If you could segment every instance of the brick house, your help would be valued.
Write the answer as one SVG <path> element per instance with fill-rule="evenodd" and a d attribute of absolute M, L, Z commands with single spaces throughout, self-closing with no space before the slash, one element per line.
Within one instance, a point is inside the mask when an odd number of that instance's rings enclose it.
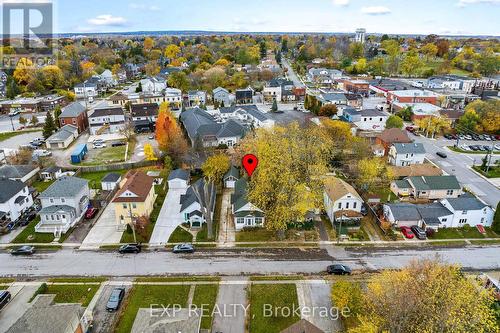
<path fill-rule="evenodd" d="M 392 102 L 407 103 L 429 103 L 434 105 L 438 105 L 438 95 L 432 91 L 426 90 L 411 89 L 409 90 L 405 90 L 387 91 L 387 101 L 390 105 Z"/>
<path fill-rule="evenodd" d="M 60 127 L 67 125 L 72 125 L 78 128 L 78 133 L 82 133 L 89 127 L 89 123 L 87 114 L 86 109 L 80 102 L 74 102 L 62 108 L 62 112 L 59 118 Z"/>
<path fill-rule="evenodd" d="M 377 145 L 381 145 L 384 149 L 384 156 L 387 155 L 392 144 L 397 143 L 410 143 L 412 142 L 405 131 L 397 128 L 391 128 L 385 130 L 379 135 L 376 137 L 375 142 Z"/>

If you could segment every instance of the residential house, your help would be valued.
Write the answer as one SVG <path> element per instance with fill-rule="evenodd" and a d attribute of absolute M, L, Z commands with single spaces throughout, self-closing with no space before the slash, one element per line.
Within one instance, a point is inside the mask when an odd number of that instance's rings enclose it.
<path fill-rule="evenodd" d="M 405 90 L 389 91 L 387 94 L 387 103 L 391 104 L 391 103 L 395 102 L 404 103 L 428 103 L 436 105 L 439 103 L 438 98 L 439 95 L 430 90 L 408 89 L 410 90 Z"/>
<path fill-rule="evenodd" d="M 492 208 L 471 194 L 465 193 L 458 197 L 443 199 L 439 202 L 453 214 L 453 219 L 442 225 L 446 227 L 462 227 L 466 224 L 472 226 L 481 225 L 487 227 L 491 226 L 493 221 L 494 213 Z"/>
<path fill-rule="evenodd" d="M 118 82 L 112 73 L 109 69 L 106 69 L 98 76 L 103 80 L 107 87 L 112 87 L 116 86 Z"/>
<path fill-rule="evenodd" d="M 39 172 L 40 168 L 34 165 L 4 165 L 0 167 L 0 179 L 5 179 L 16 180 L 25 183 L 29 183 L 37 177 L 37 173 Z"/>
<path fill-rule="evenodd" d="M 316 83 L 322 85 L 331 85 L 333 84 L 335 79 L 340 79 L 342 76 L 342 72 L 338 70 L 334 69 L 318 68 L 311 68 L 308 72 L 307 77 L 308 81 Z"/>
<path fill-rule="evenodd" d="M 21 181 L 2 178 L 0 178 L 0 221 L 17 221 L 22 214 L 33 205 L 33 200 L 27 185 Z"/>
<path fill-rule="evenodd" d="M 168 188 L 171 189 L 180 189 L 185 190 L 189 187 L 190 173 L 188 170 L 182 169 L 174 169 L 169 175 L 167 180 L 168 182 Z"/>
<path fill-rule="evenodd" d="M 237 106 L 233 105 L 228 107 L 220 107 L 216 113 L 221 119 L 226 120 L 232 119 L 251 127 L 258 128 L 262 127 L 267 128 L 272 128 L 275 123 L 268 115 L 260 111 L 256 105 L 247 105 Z"/>
<path fill-rule="evenodd" d="M 88 318 L 84 308 L 82 304 L 72 303 L 56 303 L 54 300 L 57 295 L 51 294 L 39 294 L 26 306 L 25 310 L 10 327 L 6 332 L 11 333 L 76 333 L 87 332 L 90 328 L 91 318 Z"/>
<path fill-rule="evenodd" d="M 439 113 L 442 118 L 447 119 L 451 127 L 454 128 L 460 117 L 464 115 L 464 111 L 462 110 L 446 109 L 443 109 L 439 110 Z"/>
<path fill-rule="evenodd" d="M 418 119 L 420 119 L 431 116 L 438 116 L 441 109 L 441 107 L 435 105 L 430 103 L 408 103 L 394 102 L 392 104 L 392 108 L 395 113 L 403 109 L 407 108 L 411 108 L 412 114 L 411 119 L 413 122 Z"/>
<path fill-rule="evenodd" d="M 248 199 L 248 182 L 246 177 L 242 177 L 234 183 L 234 192 L 231 197 L 232 211 L 235 228 L 238 231 L 244 228 L 263 227 L 265 222 L 265 215 L 263 211 L 251 202 Z"/>
<path fill-rule="evenodd" d="M 89 124 L 88 118 L 85 106 L 78 102 L 74 102 L 62 108 L 62 112 L 59 118 L 60 127 L 67 125 L 72 125 L 78 128 L 78 133 L 82 133 L 88 128 Z"/>
<path fill-rule="evenodd" d="M 162 308 L 154 307 L 138 308 L 130 333 L 152 333 L 156 332 L 175 333 L 192 333 L 203 332 L 201 325 L 203 315 L 202 307 L 198 310 L 193 307 L 187 308 L 182 308 L 166 307 Z"/>
<path fill-rule="evenodd" d="M 90 192 L 87 180 L 75 177 L 61 177 L 53 183 L 43 192 L 39 196 L 42 208 L 39 213 L 41 220 L 35 227 L 35 232 L 48 233 L 52 233 L 57 236 L 65 233 L 79 221 L 81 220 L 89 205 Z"/>
<path fill-rule="evenodd" d="M 359 111 L 360 120 L 352 122 L 361 130 L 368 131 L 383 131 L 385 128 L 386 122 L 389 116 L 389 114 L 385 112 L 374 109 L 367 109 Z"/>
<path fill-rule="evenodd" d="M 142 217 L 148 218 L 154 207 L 154 202 L 156 197 L 153 184 L 153 178 L 141 171 L 129 171 L 120 183 L 120 188 L 112 200 L 114 206 L 116 222 L 120 226 L 124 226 L 131 223 L 131 219 L 135 220 Z"/>
<path fill-rule="evenodd" d="M 338 105 L 347 105 L 348 101 L 344 93 L 340 92 L 324 92 L 317 96 L 317 100 L 322 104 L 320 105 L 327 105 L 331 104 Z"/>
<path fill-rule="evenodd" d="M 113 95 L 109 97 L 108 101 L 110 102 L 111 106 L 116 106 L 125 107 L 126 103 L 129 102 L 129 96 L 126 95 L 120 92 L 118 93 Z"/>
<path fill-rule="evenodd" d="M 201 106 L 206 105 L 207 100 L 207 96 L 205 91 L 197 90 L 193 91 L 189 91 L 187 95 L 187 105 L 190 107 L 197 107 Z"/>
<path fill-rule="evenodd" d="M 140 83 L 142 88 L 142 92 L 152 94 L 160 94 L 167 88 L 167 84 L 165 80 L 163 78 L 159 77 L 151 77 L 144 79 L 140 80 Z"/>
<path fill-rule="evenodd" d="M 77 138 L 79 134 L 78 127 L 71 125 L 65 125 L 60 128 L 57 132 L 53 134 L 48 138 L 46 140 L 46 147 L 49 149 L 65 149 Z"/>
<path fill-rule="evenodd" d="M 391 191 L 400 197 L 410 196 L 416 199 L 422 199 L 433 200 L 449 198 L 456 198 L 462 194 L 462 189 L 456 177 L 451 175 L 447 175 L 443 176 L 414 176 L 405 178 L 402 180 L 395 180 L 390 184 Z"/>
<path fill-rule="evenodd" d="M 409 203 L 388 203 L 383 205 L 383 214 L 386 221 L 390 222 L 393 226 L 398 227 L 407 226 L 405 227 L 410 227 L 414 225 L 421 227 L 423 226 L 422 218 L 418 210 L 416 205 Z"/>
<path fill-rule="evenodd" d="M 121 107 L 109 107 L 107 108 L 97 109 L 89 116 L 90 132 L 91 135 L 100 135 L 105 134 L 118 133 L 123 130 L 126 126 L 126 120 L 124 112 Z"/>
<path fill-rule="evenodd" d="M 199 108 L 191 108 L 181 113 L 180 120 L 184 127 L 193 146 L 200 144 L 206 147 L 224 145 L 231 147 L 238 143 L 245 134 L 245 128 L 235 120 L 230 119 L 222 123 L 217 122 L 214 117 L 209 114 L 204 110 Z"/>
<path fill-rule="evenodd" d="M 102 178 L 101 183 L 101 189 L 104 191 L 113 191 L 117 188 L 118 188 L 122 179 L 121 175 L 117 173 L 108 173 Z"/>
<path fill-rule="evenodd" d="M 55 166 L 50 166 L 40 171 L 40 179 L 44 181 L 51 181 L 56 180 L 62 177 L 63 175 L 63 171 L 61 167 Z"/>
<path fill-rule="evenodd" d="M 325 187 L 323 197 L 325 209 L 328 216 L 332 222 L 339 220 L 358 220 L 362 218 L 361 210 L 363 205 L 363 200 L 354 188 L 354 187 L 343 180 L 335 177 L 329 177 L 325 182 Z"/>
<path fill-rule="evenodd" d="M 133 124 L 137 132 L 138 131 L 144 129 L 150 130 L 154 130 L 156 122 L 158 116 L 159 108 L 158 104 L 152 103 L 147 104 L 131 104 L 131 113 Z"/>
<path fill-rule="evenodd" d="M 85 82 L 83 83 L 79 83 L 74 86 L 74 92 L 76 96 L 76 98 L 81 99 L 87 99 L 90 97 L 96 97 L 98 94 L 98 87 L 96 83 L 89 82 Z"/>
<path fill-rule="evenodd" d="M 424 163 L 426 151 L 422 143 L 393 143 L 389 150 L 388 156 L 390 164 L 396 166 L 407 166 L 415 164 L 422 164 Z"/>
<path fill-rule="evenodd" d="M 408 144 L 412 142 L 410 138 L 408 137 L 407 132 L 397 128 L 389 128 L 391 129 L 386 129 L 380 134 L 376 138 L 375 143 L 383 146 L 384 150 L 384 155 L 387 155 L 391 146 L 395 143 L 403 143 Z"/>
<path fill-rule="evenodd" d="M 169 104 L 169 108 L 173 111 L 176 111 L 181 109 L 182 105 L 182 92 L 180 89 L 174 88 L 166 88 L 165 91 L 165 101 Z"/>
<path fill-rule="evenodd" d="M 55 94 L 44 96 L 37 98 L 39 99 L 40 107 L 41 112 L 47 112 L 52 111 L 58 106 L 63 107 L 68 104 L 68 101 L 66 97 Z"/>
<path fill-rule="evenodd" d="M 363 105 L 363 97 L 361 94 L 357 93 L 348 93 L 343 95 L 347 98 L 347 105 L 353 108 L 358 109 L 362 109 Z"/>
<path fill-rule="evenodd" d="M 237 182 L 240 178 L 240 173 L 239 169 L 232 165 L 228 171 L 224 176 L 223 179 L 224 187 L 227 188 L 234 188 L 235 186 L 236 180 Z"/>
<path fill-rule="evenodd" d="M 222 106 L 230 106 L 232 102 L 232 97 L 228 90 L 219 86 L 212 91 L 213 99 L 214 103 L 217 102 Z"/>
<path fill-rule="evenodd" d="M 237 89 L 235 92 L 235 101 L 237 105 L 251 104 L 253 103 L 253 99 L 254 91 L 251 87 L 249 87 L 245 89 Z"/>
<path fill-rule="evenodd" d="M 282 333 L 324 333 L 326 332 L 322 330 L 313 324 L 309 321 L 305 319 L 302 319 L 285 329 L 279 332 Z"/>
<path fill-rule="evenodd" d="M 202 224 L 206 222 L 206 216 L 204 216 L 202 206 L 204 207 L 211 206 L 213 210 L 210 212 L 212 219 L 214 215 L 216 192 L 215 186 L 211 184 L 208 189 L 212 202 L 209 204 L 205 195 L 204 187 L 205 185 L 205 181 L 202 177 L 189 187 L 184 195 L 181 195 L 180 202 L 181 205 L 180 212 L 182 218 L 185 223 L 189 223 L 191 228 L 201 228 Z M 195 192 L 199 193 L 200 199 L 199 199 Z"/>
<path fill-rule="evenodd" d="M 263 97 L 266 102 L 272 102 L 275 100 L 279 102 L 281 101 L 285 102 L 287 101 L 291 101 L 295 100 L 294 87 L 293 81 L 282 78 L 276 78 L 271 80 L 267 83 L 263 89 Z"/>

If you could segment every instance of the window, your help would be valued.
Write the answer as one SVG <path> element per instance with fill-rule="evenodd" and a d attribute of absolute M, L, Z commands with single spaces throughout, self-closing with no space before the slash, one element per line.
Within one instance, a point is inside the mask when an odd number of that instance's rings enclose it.
<path fill-rule="evenodd" d="M 444 218 L 440 221 L 443 222 L 447 222 L 447 218 Z"/>
<path fill-rule="evenodd" d="M 122 204 L 123 209 L 126 209 L 127 207 L 128 206 L 124 203 L 125 204 Z"/>
<path fill-rule="evenodd" d="M 51 219 L 53 222 L 54 219 L 54 215 L 51 215 Z"/>
<path fill-rule="evenodd" d="M 353 209 L 356 209 L 357 205 L 357 202 L 354 202 L 353 205 Z"/>
<path fill-rule="evenodd" d="M 50 203 L 54 203 L 54 199 L 52 198 L 50 198 Z"/>
<path fill-rule="evenodd" d="M 462 211 L 462 215 L 466 215 L 467 214 L 467 210 L 463 210 L 465 211 Z"/>
<path fill-rule="evenodd" d="M 342 208 L 342 204 L 340 201 L 338 204 L 338 209 L 341 209 Z"/>
<path fill-rule="evenodd" d="M 484 223 L 484 217 L 481 218 L 481 223 Z"/>
<path fill-rule="evenodd" d="M 137 208 L 136 205 L 136 203 L 133 203 L 132 206 L 132 208 L 135 208 L 133 209 Z"/>
<path fill-rule="evenodd" d="M 238 217 L 236 221 L 237 224 L 244 224 L 244 218 L 240 217 Z"/>
<path fill-rule="evenodd" d="M 447 195 L 453 195 L 454 190 L 447 190 Z"/>
<path fill-rule="evenodd" d="M 258 225 L 262 225 L 262 218 L 260 217 L 256 217 L 255 220 L 255 224 Z"/>
<path fill-rule="evenodd" d="M 64 203 L 65 203 L 65 198 L 61 198 L 61 202 Z"/>
<path fill-rule="evenodd" d="M 346 209 L 349 209 L 349 202 L 347 202 L 346 205 Z"/>
<path fill-rule="evenodd" d="M 467 221 L 467 219 L 460 219 L 459 222 L 459 224 L 465 224 Z"/>
<path fill-rule="evenodd" d="M 61 214 L 61 218 L 64 219 L 67 217 L 63 214 L 62 216 Z"/>

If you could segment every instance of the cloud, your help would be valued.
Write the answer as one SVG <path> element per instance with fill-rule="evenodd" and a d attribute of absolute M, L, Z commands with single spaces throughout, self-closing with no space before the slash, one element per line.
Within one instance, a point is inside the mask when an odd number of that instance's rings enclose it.
<path fill-rule="evenodd" d="M 361 11 L 363 14 L 372 15 L 384 15 L 392 13 L 390 12 L 392 11 L 388 8 L 384 6 L 371 6 L 367 7 L 363 7 L 362 6 Z"/>
<path fill-rule="evenodd" d="M 150 5 L 134 3 L 130 3 L 129 6 L 130 8 L 135 9 L 142 10 L 155 11 L 159 11 L 160 9 L 159 7 L 154 5 Z"/>
<path fill-rule="evenodd" d="M 333 4 L 337 6 L 345 6 L 349 5 L 350 1 L 351 0 L 333 0 Z"/>
<path fill-rule="evenodd" d="M 113 16 L 109 14 L 102 14 L 104 15 L 99 15 L 94 18 L 90 19 L 87 20 L 88 23 L 92 25 L 99 26 L 124 26 L 127 24 L 127 20 L 125 18 L 121 17 Z"/>
<path fill-rule="evenodd" d="M 500 4 L 500 0 L 459 0 L 457 4 L 460 7 L 464 7 L 468 5 L 479 4 Z"/>

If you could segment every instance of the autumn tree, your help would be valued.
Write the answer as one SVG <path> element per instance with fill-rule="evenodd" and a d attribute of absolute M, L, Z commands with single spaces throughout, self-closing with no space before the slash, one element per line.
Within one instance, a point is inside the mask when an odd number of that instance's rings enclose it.
<path fill-rule="evenodd" d="M 189 90 L 190 86 L 189 80 L 188 79 L 186 73 L 182 72 L 175 72 L 168 76 L 168 86 L 176 88 L 182 90 L 180 91 L 185 91 Z"/>
<path fill-rule="evenodd" d="M 438 47 L 433 43 L 428 43 L 424 45 L 420 50 L 426 57 L 426 59 L 427 61 L 432 58 L 436 56 L 438 51 Z"/>
<path fill-rule="evenodd" d="M 386 128 L 388 129 L 393 128 L 397 128 L 401 129 L 403 126 L 403 119 L 396 115 L 392 115 L 390 116 L 389 116 L 386 122 Z"/>
<path fill-rule="evenodd" d="M 36 115 L 32 115 L 30 122 L 31 125 L 33 126 L 37 126 L 39 122 L 38 117 L 37 119 Z"/>
<path fill-rule="evenodd" d="M 215 187 L 221 182 L 223 177 L 230 167 L 230 160 L 228 156 L 223 154 L 217 154 L 207 158 L 207 159 L 202 166 L 203 176 L 204 174 L 203 180 L 200 184 L 200 186 L 193 186 L 194 192 L 200 204 L 207 226 L 207 239 L 214 239 L 213 228 L 213 217 L 212 213 L 214 210 L 216 192 Z"/>
<path fill-rule="evenodd" d="M 154 161 L 158 160 L 154 151 L 154 150 L 153 146 L 149 143 L 146 143 L 144 146 L 144 153 L 147 161 Z"/>
<path fill-rule="evenodd" d="M 145 53 L 146 52 L 150 52 L 153 48 L 155 43 L 153 39 L 150 37 L 146 37 L 144 40 L 143 45 Z"/>
<path fill-rule="evenodd" d="M 360 187 L 366 191 L 370 191 L 376 188 L 381 187 L 387 187 L 392 180 L 394 176 L 391 170 L 387 165 L 384 159 L 375 157 L 368 158 L 364 158 L 360 160 L 357 165 L 357 175 L 356 182 Z"/>
<path fill-rule="evenodd" d="M 95 72 L 96 64 L 90 61 L 85 61 L 87 60 L 80 62 L 80 65 L 82 73 L 82 77 L 83 79 L 87 79 L 91 77 Z"/>
<path fill-rule="evenodd" d="M 174 44 L 169 44 L 165 49 L 164 54 L 166 58 L 172 59 L 177 58 L 181 51 L 181 50 L 178 46 Z"/>
<path fill-rule="evenodd" d="M 151 76 L 156 76 L 160 71 L 161 70 L 159 65 L 157 61 L 153 60 L 151 60 L 145 65 L 145 69 L 146 75 Z"/>
<path fill-rule="evenodd" d="M 487 101 L 476 100 L 466 106 L 464 115 L 459 119 L 459 125 L 469 130 L 482 132 L 497 133 L 500 129 L 500 101 L 495 100 Z"/>
<path fill-rule="evenodd" d="M 25 117 L 21 116 L 20 116 L 18 120 L 20 124 L 24 127 L 28 122 L 28 121 Z"/>
<path fill-rule="evenodd" d="M 415 52 L 408 52 L 404 57 L 401 63 L 401 69 L 404 74 L 411 77 L 411 76 L 415 76 L 417 75 L 419 70 L 423 65 L 423 63 Z"/>
<path fill-rule="evenodd" d="M 415 125 L 417 125 L 422 132 L 425 132 L 426 137 L 434 137 L 436 133 L 440 133 L 444 130 L 449 129 L 451 125 L 449 119 L 445 116 L 431 116 L 422 118 L 415 120 Z"/>
<path fill-rule="evenodd" d="M 336 105 L 334 104 L 325 104 L 327 105 L 323 105 L 319 110 L 318 114 L 319 116 L 330 117 L 337 115 L 338 109 Z"/>
<path fill-rule="evenodd" d="M 54 119 L 56 127 L 59 127 L 60 121 L 59 123 L 59 118 L 62 112 L 62 109 L 60 105 L 57 105 L 54 109 Z"/>
<path fill-rule="evenodd" d="M 27 58 L 21 58 L 16 65 L 16 67 L 13 73 L 13 76 L 19 85 L 27 85 L 30 79 L 30 73 L 34 70 L 33 68 L 33 64 L 31 60 Z"/>
<path fill-rule="evenodd" d="M 188 145 L 186 140 L 173 113 L 170 111 L 168 103 L 165 102 L 160 105 L 158 117 L 156 124 L 156 139 L 159 145 L 159 148 L 170 155 L 174 161 L 179 162 L 185 155 L 188 149 Z"/>

